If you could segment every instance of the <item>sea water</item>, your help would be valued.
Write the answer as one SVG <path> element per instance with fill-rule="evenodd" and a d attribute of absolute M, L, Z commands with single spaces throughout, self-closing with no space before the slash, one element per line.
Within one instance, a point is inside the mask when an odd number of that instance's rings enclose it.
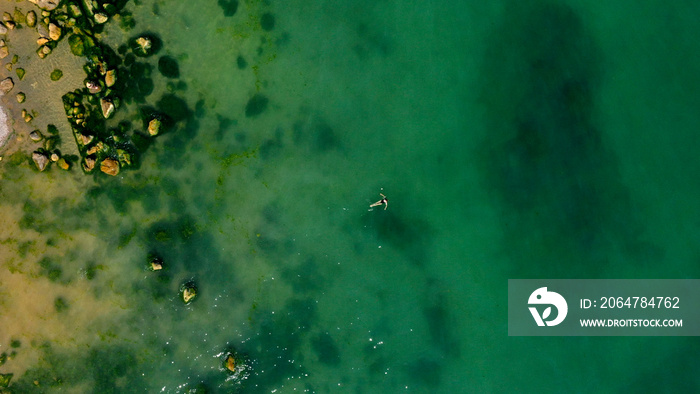
<path fill-rule="evenodd" d="M 181 111 L 178 129 L 155 139 L 136 170 L 124 171 L 114 178 L 59 172 L 37 173 L 24 166 L 4 174 L 0 191 L 3 222 L 0 350 L 12 355 L 0 372 L 14 374 L 15 390 L 83 392 L 184 392 L 198 388 L 216 392 L 454 392 L 686 390 L 697 385 L 694 341 L 674 338 L 517 338 L 506 335 L 506 290 L 508 278 L 690 278 L 698 275 L 697 132 L 698 43 L 692 39 L 698 7 L 661 3 L 535 2 L 219 1 L 171 2 L 144 0 L 128 4 L 136 25 L 125 33 L 114 20 L 102 36 L 114 49 L 133 35 L 148 31 L 161 37 L 163 49 L 150 61 L 154 87 L 143 104 L 154 105 L 167 95 Z M 164 55 L 177 62 L 179 73 L 174 79 L 158 75 L 157 60 Z M 188 280 L 198 285 L 195 302 L 183 306 L 177 291 Z M 224 354 L 237 354 L 241 364 L 235 376 L 224 370 Z M 145 268 L 150 253 L 162 256 L 165 269 L 154 273 Z M 383 193 L 389 206 L 369 208 Z"/>

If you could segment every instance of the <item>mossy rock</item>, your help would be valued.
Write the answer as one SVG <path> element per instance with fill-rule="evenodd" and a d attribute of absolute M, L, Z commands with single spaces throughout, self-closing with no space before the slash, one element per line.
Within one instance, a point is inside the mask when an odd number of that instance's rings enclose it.
<path fill-rule="evenodd" d="M 25 75 L 25 70 L 22 68 L 16 68 L 15 71 L 19 79 L 19 80 L 23 80 L 23 79 Z"/>
<path fill-rule="evenodd" d="M 147 269 L 151 270 L 152 271 L 159 271 L 163 269 L 163 265 L 164 265 L 163 261 L 161 257 L 154 253 L 149 253 L 149 254 L 147 258 Z"/>
<path fill-rule="evenodd" d="M 57 81 L 61 79 L 63 75 L 63 72 L 59 69 L 55 69 L 51 72 L 50 77 L 50 79 L 53 81 Z"/>
<path fill-rule="evenodd" d="M 5 388 L 9 387 L 10 382 L 13 376 L 13 374 L 11 373 L 9 374 L 0 374 L 0 388 Z"/>
<path fill-rule="evenodd" d="M 68 39 L 70 48 L 72 53 L 76 56 L 83 56 L 85 52 L 85 44 L 81 35 L 73 34 Z"/>
<path fill-rule="evenodd" d="M 183 284 L 180 288 L 180 296 L 185 305 L 188 305 L 194 301 L 197 295 L 198 290 L 194 282 L 190 281 Z"/>

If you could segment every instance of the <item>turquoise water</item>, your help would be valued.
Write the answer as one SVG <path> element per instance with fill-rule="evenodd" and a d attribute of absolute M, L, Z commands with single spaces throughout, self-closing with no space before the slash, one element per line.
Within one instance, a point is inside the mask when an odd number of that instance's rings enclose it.
<path fill-rule="evenodd" d="M 0 373 L 13 372 L 16 391 L 117 392 L 182 392 L 202 386 L 212 392 L 432 392 L 690 391 L 700 385 L 695 374 L 697 343 L 687 338 L 508 338 L 506 292 L 508 278 L 696 278 L 700 269 L 697 147 L 699 62 L 696 36 L 697 5 L 654 2 L 603 5 L 596 2 L 423 2 L 240 2 L 232 17 L 230 3 L 143 1 L 127 6 L 137 24 L 126 33 L 115 22 L 107 27 L 104 40 L 115 48 L 134 34 L 149 31 L 161 36 L 163 48 L 151 62 L 154 88 L 144 105 L 163 105 L 164 95 L 179 115 L 176 130 L 154 140 L 137 171 L 125 171 L 115 178 L 58 172 L 34 173 L 27 166 L 2 174 L 5 272 L 1 275 L 3 321 L 9 321 L 0 350 L 11 352 L 10 339 L 22 341 L 15 358 L 0 366 Z M 168 55 L 178 63 L 179 76 L 170 80 L 157 72 L 157 57 Z M 178 287 L 187 280 L 197 283 L 198 299 L 185 307 L 178 298 Z M 245 366 L 232 376 L 223 369 L 223 355 L 234 350 Z M 161 255 L 166 269 L 153 273 L 144 268 L 149 252 Z M 369 208 L 381 192 L 389 198 L 389 209 Z M 128 119 L 135 107 L 126 106 L 121 113 Z"/>

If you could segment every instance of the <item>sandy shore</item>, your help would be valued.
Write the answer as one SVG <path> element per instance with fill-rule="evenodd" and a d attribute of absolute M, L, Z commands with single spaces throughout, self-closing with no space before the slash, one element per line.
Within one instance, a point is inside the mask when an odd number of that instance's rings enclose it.
<path fill-rule="evenodd" d="M 0 155 L 5 156 L 20 150 L 29 154 L 43 145 L 43 141 L 33 142 L 28 137 L 31 131 L 38 130 L 45 136 L 48 124 L 57 125 L 62 142 L 59 148 L 63 154 L 77 154 L 77 148 L 64 112 L 61 97 L 66 93 L 82 86 L 85 74 L 82 68 L 85 60 L 72 54 L 66 39 L 62 39 L 57 47 L 42 60 L 37 54 L 39 34 L 36 28 L 30 28 L 25 24 L 20 28 L 15 28 L 0 36 L 5 42 L 9 50 L 9 55 L 0 60 L 0 80 L 10 77 L 14 83 L 13 89 L 0 98 L 0 105 L 4 111 L 0 124 Z M 3 2 L 0 6 L 0 13 L 7 12 L 14 14 L 17 9 L 25 16 L 31 9 L 40 15 L 41 10 L 29 1 L 16 3 Z M 63 77 L 57 81 L 51 81 L 50 73 L 57 68 L 63 72 Z M 25 122 L 22 115 L 23 110 L 34 116 L 30 122 Z M 18 103 L 17 94 L 21 92 L 25 94 L 26 100 L 22 103 Z M 21 81 L 17 73 L 19 67 L 26 72 Z"/>

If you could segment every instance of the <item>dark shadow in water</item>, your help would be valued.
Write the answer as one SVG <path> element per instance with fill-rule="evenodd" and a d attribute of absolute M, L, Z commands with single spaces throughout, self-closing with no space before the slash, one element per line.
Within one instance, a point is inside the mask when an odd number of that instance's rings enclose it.
<path fill-rule="evenodd" d="M 429 332 L 432 345 L 445 355 L 443 356 L 457 358 L 460 354 L 460 346 L 459 337 L 453 330 L 452 317 L 450 316 L 449 301 L 445 295 L 450 291 L 443 287 L 436 280 L 428 279 L 426 285 L 425 292 L 421 299 L 423 303 L 422 308 Z"/>
<path fill-rule="evenodd" d="M 424 356 L 410 364 L 405 368 L 405 372 L 413 381 L 422 386 L 433 387 L 437 389 L 442 379 L 442 367 L 440 363 L 434 359 Z"/>
<path fill-rule="evenodd" d="M 32 368 L 12 383 L 12 392 L 21 393 L 47 393 L 54 392 L 64 389 L 75 389 L 79 384 L 84 384 L 96 393 L 116 393 L 141 391 L 147 386 L 137 365 L 137 360 L 134 352 L 127 347 L 119 346 L 104 345 L 95 347 L 86 355 L 84 351 L 70 352 L 60 354 L 54 351 L 49 344 L 40 345 L 43 354 L 37 367 Z"/>
<path fill-rule="evenodd" d="M 218 4 L 222 9 L 225 17 L 229 17 L 234 16 L 238 8 L 238 0 L 218 0 Z"/>
<path fill-rule="evenodd" d="M 177 60 L 170 56 L 162 56 L 158 62 L 158 69 L 162 75 L 168 78 L 178 78 L 180 74 L 179 70 L 179 66 Z"/>
<path fill-rule="evenodd" d="M 601 130 L 594 124 L 595 99 L 602 75 L 601 53 L 574 10 L 564 4 L 527 3 L 512 5 L 507 17 L 494 32 L 494 39 L 486 55 L 482 74 L 482 100 L 486 107 L 486 121 L 488 132 L 478 155 L 485 187 L 496 197 L 505 233 L 504 249 L 514 262 L 514 277 L 596 277 L 615 247 L 639 260 L 648 258 L 652 249 L 639 241 L 641 227 L 630 207 L 630 197 L 621 179 L 614 154 L 604 146 Z"/>
<path fill-rule="evenodd" d="M 287 283 L 291 284 L 295 294 L 303 294 L 317 291 L 321 289 L 323 285 L 328 283 L 328 280 L 319 273 L 319 268 L 315 258 L 309 257 L 300 263 L 295 265 L 286 259 L 286 264 L 280 267 L 281 272 L 281 276 Z"/>
<path fill-rule="evenodd" d="M 293 140 L 296 145 L 306 144 L 312 149 L 313 153 L 324 153 L 342 148 L 342 142 L 336 130 L 322 117 L 315 117 L 312 119 L 308 119 L 308 115 L 301 113 L 302 120 L 297 121 L 293 126 L 292 135 Z"/>
<path fill-rule="evenodd" d="M 696 341 L 685 338 L 652 338 L 656 340 L 662 340 L 666 343 L 677 345 L 682 342 L 682 347 L 678 346 L 678 351 L 668 352 L 666 347 L 656 347 L 663 352 L 660 356 L 658 351 L 654 352 L 657 356 L 645 351 L 643 359 L 653 362 L 640 363 L 639 368 L 634 368 L 638 373 L 628 386 L 620 387 L 621 391 L 630 392 L 646 392 L 686 393 L 697 392 L 700 385 L 700 376 L 696 373 L 697 357 L 700 347 Z"/>
<path fill-rule="evenodd" d="M 339 364 L 341 360 L 340 351 L 334 340 L 329 333 L 325 332 L 317 335 L 311 341 L 313 349 L 317 356 L 320 362 L 326 365 L 334 366 Z"/>
<path fill-rule="evenodd" d="M 378 242 L 387 244 L 402 252 L 407 260 L 412 262 L 421 268 L 424 265 L 427 258 L 428 248 L 432 235 L 432 231 L 427 222 L 419 218 L 410 218 L 400 215 L 396 209 L 390 209 L 384 210 L 380 208 L 376 208 L 372 211 L 367 212 L 361 216 L 361 223 L 365 231 L 376 233 L 376 237 Z"/>
<path fill-rule="evenodd" d="M 305 373 L 301 361 L 306 347 L 304 343 L 308 338 L 308 332 L 312 331 L 318 324 L 318 315 L 316 301 L 310 297 L 305 299 L 290 299 L 282 311 L 276 311 L 275 315 L 267 311 L 260 311 L 252 318 L 259 323 L 254 325 L 259 334 L 244 343 L 239 350 L 256 358 L 253 363 L 251 375 L 245 385 L 246 392 L 267 392 L 282 385 L 289 379 L 298 377 Z"/>

